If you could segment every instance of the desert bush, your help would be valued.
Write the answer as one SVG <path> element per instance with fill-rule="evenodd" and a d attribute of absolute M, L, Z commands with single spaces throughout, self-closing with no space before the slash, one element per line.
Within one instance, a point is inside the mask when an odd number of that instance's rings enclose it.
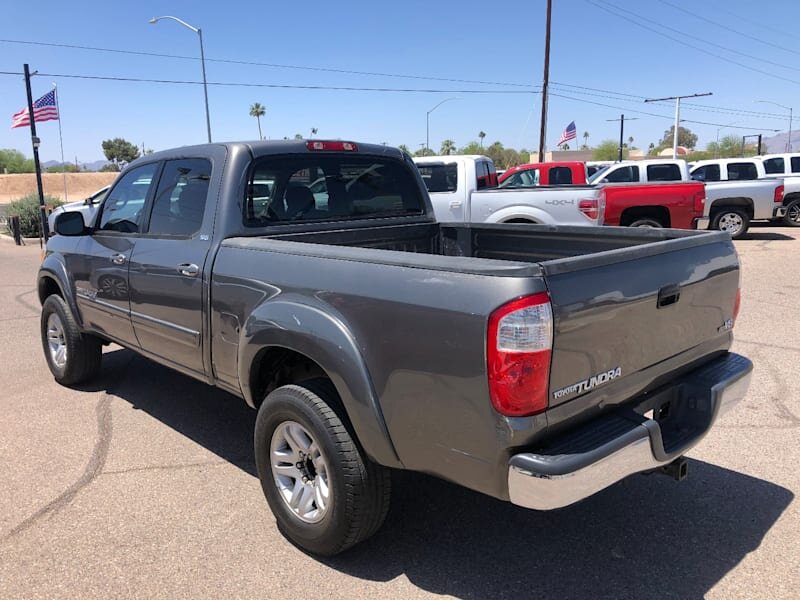
<path fill-rule="evenodd" d="M 40 233 L 39 220 L 40 214 L 38 194 L 33 193 L 13 201 L 6 205 L 5 212 L 7 217 L 16 216 L 20 217 L 20 226 L 21 232 L 24 237 L 38 237 Z M 64 203 L 60 199 L 50 196 L 45 196 L 45 201 L 49 209 L 59 206 Z"/>

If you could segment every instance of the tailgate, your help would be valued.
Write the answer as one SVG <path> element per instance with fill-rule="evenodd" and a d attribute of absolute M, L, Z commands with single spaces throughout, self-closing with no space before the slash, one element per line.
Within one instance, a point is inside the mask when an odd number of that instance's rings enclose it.
<path fill-rule="evenodd" d="M 664 376 L 672 374 L 682 366 L 705 359 L 729 347 L 739 282 L 738 260 L 732 244 L 726 236 L 703 234 L 686 246 L 685 240 L 660 241 L 635 247 L 583 257 L 542 263 L 552 302 L 555 322 L 549 397 L 550 408 L 580 397 L 595 397 L 588 405 L 614 404 L 631 398 L 627 394 L 641 392 Z M 577 262 L 570 267 L 569 260 Z"/>

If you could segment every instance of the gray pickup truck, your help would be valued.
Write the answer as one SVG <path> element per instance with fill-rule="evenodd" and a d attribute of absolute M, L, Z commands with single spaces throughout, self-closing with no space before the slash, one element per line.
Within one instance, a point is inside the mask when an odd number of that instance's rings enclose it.
<path fill-rule="evenodd" d="M 90 227 L 78 213 L 61 213 L 38 275 L 43 350 L 54 379 L 65 385 L 79 384 L 98 374 L 104 344 L 113 342 L 238 396 L 258 411 L 254 437 L 256 465 L 263 490 L 283 534 L 311 553 L 331 556 L 370 536 L 380 527 L 388 509 L 391 469 L 420 470 L 523 507 L 544 510 L 570 505 L 636 472 L 657 471 L 684 477 L 686 452 L 704 436 L 720 413 L 745 396 L 752 368 L 750 360 L 729 352 L 739 300 L 739 264 L 727 233 L 535 225 L 437 224 L 419 171 L 399 150 L 375 145 L 313 140 L 200 145 L 152 154 L 131 163 L 112 186 Z"/>

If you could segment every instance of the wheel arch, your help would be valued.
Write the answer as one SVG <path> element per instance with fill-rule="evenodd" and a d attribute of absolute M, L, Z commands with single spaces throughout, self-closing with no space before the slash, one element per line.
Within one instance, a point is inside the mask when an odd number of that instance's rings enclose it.
<path fill-rule="evenodd" d="M 637 206 L 625 208 L 620 215 L 620 226 L 628 226 L 638 219 L 645 218 L 652 218 L 658 220 L 664 227 L 669 228 L 671 224 L 671 216 L 668 208 L 662 205 L 647 205 L 643 206 Z"/>
<path fill-rule="evenodd" d="M 329 379 L 338 393 L 342 418 L 348 421 L 359 442 L 371 459 L 386 466 L 402 466 L 390 438 L 377 395 L 373 387 L 366 363 L 351 333 L 332 307 L 311 306 L 299 298 L 295 300 L 268 301 L 255 309 L 242 328 L 238 359 L 239 379 L 243 395 L 247 403 L 258 408 L 266 393 L 278 386 L 318 377 Z"/>
<path fill-rule="evenodd" d="M 78 325 L 83 329 L 83 323 L 80 312 L 78 309 L 71 285 L 69 283 L 70 280 L 64 264 L 54 254 L 46 257 L 38 273 L 37 280 L 37 294 L 40 304 L 43 304 L 47 297 L 51 295 L 58 295 L 65 301 Z"/>
<path fill-rule="evenodd" d="M 709 214 L 712 218 L 717 213 L 727 208 L 740 208 L 744 209 L 751 220 L 754 218 L 754 203 L 752 199 L 747 197 L 730 197 L 728 198 L 720 198 L 713 201 L 711 205 Z"/>

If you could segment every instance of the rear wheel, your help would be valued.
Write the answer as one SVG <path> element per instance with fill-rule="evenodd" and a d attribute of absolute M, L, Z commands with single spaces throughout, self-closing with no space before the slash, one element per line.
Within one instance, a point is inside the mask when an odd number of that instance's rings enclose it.
<path fill-rule="evenodd" d="M 340 418 L 331 407 L 339 404 L 335 390 L 328 380 L 311 380 L 302 384 L 279 387 L 267 396 L 259 409 L 255 431 L 255 454 L 258 473 L 264 493 L 282 533 L 294 544 L 314 554 L 329 556 L 337 554 L 373 535 L 382 525 L 389 507 L 390 487 L 389 470 L 371 462 L 360 449 Z"/>
<path fill-rule="evenodd" d="M 662 228 L 663 224 L 658 220 L 654 218 L 649 217 L 645 217 L 634 220 L 629 226 L 632 227 Z"/>
<path fill-rule="evenodd" d="M 786 207 L 786 213 L 783 219 L 784 224 L 793 227 L 800 227 L 800 199 L 794 199 Z"/>
<path fill-rule="evenodd" d="M 712 227 L 715 229 L 728 232 L 732 239 L 739 239 L 745 235 L 749 229 L 750 219 L 747 213 L 743 210 L 736 208 L 723 208 L 714 217 Z"/>
<path fill-rule="evenodd" d="M 102 352 L 102 340 L 89 334 L 82 333 L 63 299 L 55 295 L 51 295 L 45 301 L 42 308 L 40 324 L 41 337 L 47 364 L 56 381 L 63 385 L 73 385 L 87 381 L 96 375 L 101 366 Z"/>

